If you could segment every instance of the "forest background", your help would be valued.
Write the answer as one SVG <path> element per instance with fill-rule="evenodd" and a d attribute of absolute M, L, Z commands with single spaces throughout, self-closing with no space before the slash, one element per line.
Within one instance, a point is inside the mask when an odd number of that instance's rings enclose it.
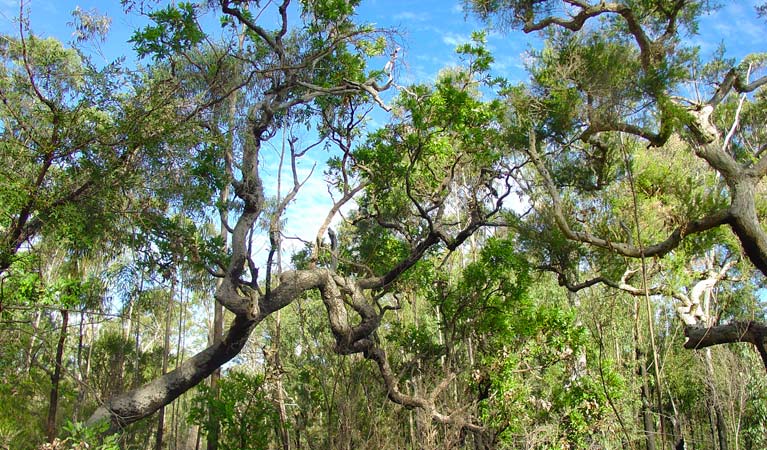
<path fill-rule="evenodd" d="M 392 4 L 346 1 L 221 1 L 198 2 L 121 1 L 100 12 L 84 4 L 4 2 L 0 85 L 0 373 L 0 448 L 282 448 L 670 448 L 684 442 L 691 448 L 764 448 L 767 444 L 767 359 L 764 288 L 767 259 L 762 178 L 767 170 L 763 48 L 766 4 L 676 0 L 600 2 L 540 1 Z"/>

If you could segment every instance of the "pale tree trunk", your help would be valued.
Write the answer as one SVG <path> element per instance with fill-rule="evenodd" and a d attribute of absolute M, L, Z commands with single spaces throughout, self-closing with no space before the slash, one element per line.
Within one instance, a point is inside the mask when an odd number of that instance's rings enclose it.
<path fill-rule="evenodd" d="M 137 304 L 131 310 L 131 330 L 134 340 L 135 345 L 134 350 L 134 376 L 132 382 L 132 386 L 139 386 L 141 379 L 141 308 L 139 303 L 144 289 L 144 276 L 142 271 L 140 277 L 138 291 L 135 299 L 131 302 Z"/>
<path fill-rule="evenodd" d="M 290 450 L 290 438 L 287 425 L 287 417 L 284 394 L 283 381 L 283 371 L 281 366 L 279 349 L 280 347 L 281 315 L 279 311 L 275 315 L 275 334 L 273 342 L 273 360 L 275 372 L 275 394 L 278 408 L 279 418 L 279 434 L 283 450 Z"/>
<path fill-rule="evenodd" d="M 73 416 L 75 421 L 79 421 L 80 417 L 80 409 L 85 397 L 87 375 L 83 369 L 83 352 L 85 328 L 85 320 L 86 314 L 84 306 L 80 312 L 79 331 L 79 335 L 77 349 L 76 363 L 77 371 L 75 376 L 78 383 L 77 390 L 77 400 L 74 406 Z"/>
<path fill-rule="evenodd" d="M 673 438 L 674 438 L 674 443 L 679 443 L 683 441 L 683 434 L 681 425 L 679 419 L 679 414 L 673 396 L 669 390 L 669 397 L 672 409 L 673 416 L 671 417 Z"/>
<path fill-rule="evenodd" d="M 207 450 L 217 450 L 220 430 L 220 424 L 214 411 L 210 409 L 208 419 L 209 423 L 209 427 L 206 440 L 207 442 Z M 211 345 L 215 345 L 221 342 L 223 331 L 223 308 L 218 302 L 214 301 L 213 333 L 212 334 Z M 219 387 L 218 383 L 221 376 L 221 371 L 218 367 L 210 376 L 210 394 L 213 399 L 218 399 L 219 395 Z"/>
<path fill-rule="evenodd" d="M 30 340 L 26 355 L 25 366 L 25 370 L 29 373 L 33 364 L 34 356 L 35 349 L 34 348 L 36 342 L 37 336 L 39 330 L 39 326 L 42 314 L 41 310 L 37 310 L 34 314 L 34 319 L 32 325 L 33 332 L 30 338 Z"/>
<path fill-rule="evenodd" d="M 218 201 L 220 205 L 219 214 L 219 236 L 224 244 L 223 252 L 227 252 L 229 235 L 228 231 L 229 211 L 226 204 L 229 200 L 230 192 L 230 183 L 226 182 L 219 193 Z M 224 313 L 223 307 L 219 302 L 214 300 L 213 305 L 213 321 L 212 334 L 209 341 L 210 345 L 214 345 L 220 343 L 223 337 Z M 207 450 L 217 450 L 220 431 L 220 424 L 214 412 L 210 409 L 208 416 Z M 230 136 L 224 155 L 224 168 L 228 178 L 232 178 L 233 141 Z M 210 396 L 215 399 L 219 399 L 219 388 L 218 383 L 222 374 L 219 367 L 210 375 Z M 234 117 L 237 105 L 237 94 L 233 93 L 229 101 L 229 127 L 234 130 Z M 244 28 L 239 37 L 239 48 L 242 49 L 244 34 Z M 221 280 L 217 280 L 217 289 L 221 284 Z"/>
<path fill-rule="evenodd" d="M 714 253 L 708 251 L 703 260 L 708 276 L 694 285 L 690 291 L 689 297 L 683 294 L 676 295 L 683 302 L 677 309 L 678 314 L 688 327 L 702 325 L 707 329 L 713 328 L 715 319 L 711 313 L 712 306 L 715 296 L 714 288 L 720 281 L 726 277 L 727 272 L 733 265 L 734 261 L 728 262 L 718 269 L 714 266 L 716 259 Z M 720 399 L 721 396 L 715 378 L 715 373 L 711 349 L 707 347 L 704 349 L 703 358 L 706 376 L 705 382 L 708 388 L 714 420 L 711 425 L 716 427 L 717 440 L 720 450 L 728 450 L 727 431 L 727 426 Z"/>
<path fill-rule="evenodd" d="M 55 364 L 54 369 L 51 375 L 51 386 L 48 415 L 47 420 L 47 436 L 48 442 L 53 442 L 56 436 L 56 418 L 58 410 L 59 384 L 61 377 L 62 365 L 64 348 L 67 335 L 67 330 L 69 315 L 67 310 L 61 309 L 62 323 L 56 353 Z"/>
<path fill-rule="evenodd" d="M 84 403 L 88 385 L 92 360 L 93 345 L 96 333 L 96 327 L 95 322 L 91 322 L 89 337 L 89 344 L 87 353 L 85 357 L 85 368 L 79 367 L 80 373 L 80 385 L 78 393 L 78 398 L 76 408 L 75 420 L 80 421 L 79 413 L 83 403 Z"/>
<path fill-rule="evenodd" d="M 179 308 L 177 335 L 175 369 L 177 369 L 180 363 L 185 357 L 184 351 L 185 339 L 185 313 L 184 315 L 185 309 L 184 290 L 183 279 L 180 280 L 179 295 Z M 179 412 L 181 408 L 181 402 L 175 402 L 173 410 L 173 436 L 174 448 L 178 449 L 180 445 L 179 438 L 179 428 L 181 420 L 179 420 Z"/>

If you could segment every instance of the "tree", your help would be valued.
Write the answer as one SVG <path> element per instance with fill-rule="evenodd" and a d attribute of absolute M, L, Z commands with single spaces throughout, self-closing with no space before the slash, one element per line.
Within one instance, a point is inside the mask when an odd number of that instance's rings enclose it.
<path fill-rule="evenodd" d="M 532 67 L 533 85 L 512 90 L 509 97 L 515 109 L 510 124 L 519 140 L 514 145 L 527 153 L 549 202 L 541 205 L 565 239 L 602 249 L 618 257 L 646 259 L 665 257 L 690 242 L 700 243 L 726 225 L 737 238 L 743 255 L 763 274 L 767 273 L 767 240 L 761 225 L 761 205 L 757 195 L 767 162 L 763 154 L 763 136 L 757 125 L 763 118 L 763 97 L 759 90 L 767 81 L 767 76 L 756 76 L 764 64 L 762 55 L 750 55 L 737 64 L 721 57 L 702 63 L 694 48 L 684 47 L 683 32 L 695 33 L 698 16 L 706 11 L 707 3 L 694 1 L 652 2 L 643 5 L 630 2 L 594 3 L 575 1 L 561 2 L 568 14 L 558 15 L 560 2 L 543 1 L 503 4 L 478 1 L 470 5 L 481 17 L 520 27 L 526 32 L 546 31 L 548 42 Z M 610 209 L 605 192 L 619 183 L 631 184 L 637 158 L 644 150 L 660 155 L 676 148 L 705 162 L 716 176 L 700 198 L 688 198 L 687 205 L 667 205 L 659 194 L 651 198 L 669 209 L 670 219 L 656 224 L 639 223 Z M 710 326 L 687 323 L 688 348 L 701 348 L 722 343 L 740 341 L 753 343 L 761 355 L 766 355 L 759 322 Z M 580 215 L 603 221 L 602 230 L 595 231 L 573 221 Z M 697 75 L 692 99 L 683 86 L 691 70 Z M 609 277 L 582 283 L 580 287 L 608 281 Z M 529 143 L 520 140 L 525 130 L 529 130 Z M 638 191 L 639 185 L 626 186 Z M 620 169 L 622 159 L 628 167 Z"/>

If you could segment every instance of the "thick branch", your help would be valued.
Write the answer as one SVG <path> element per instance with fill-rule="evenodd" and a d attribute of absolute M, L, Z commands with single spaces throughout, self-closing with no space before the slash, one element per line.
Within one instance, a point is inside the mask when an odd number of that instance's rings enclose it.
<path fill-rule="evenodd" d="M 372 341 L 369 341 L 369 347 L 364 354 L 366 358 L 376 363 L 383 378 L 387 390 L 387 394 L 390 400 L 409 409 L 417 408 L 422 409 L 431 415 L 432 419 L 439 423 L 452 425 L 476 433 L 481 433 L 485 431 L 483 427 L 475 424 L 462 415 L 455 413 L 447 415 L 439 413 L 433 403 L 433 398 L 426 399 L 421 397 L 408 395 L 401 392 L 398 386 L 397 379 L 390 367 L 384 351 L 373 345 Z M 441 386 L 438 386 L 437 392 Z"/>
<path fill-rule="evenodd" d="M 746 93 L 751 92 L 764 85 L 767 84 L 767 76 L 761 77 L 745 85 L 736 69 L 732 68 L 727 73 L 717 89 L 712 96 L 706 103 L 707 104 L 716 107 L 728 95 L 731 90 L 735 89 L 736 92 L 741 93 Z"/>
<path fill-rule="evenodd" d="M 98 408 L 86 422 L 90 425 L 106 420 L 110 422 L 113 431 L 145 418 L 169 403 L 211 374 L 215 370 L 238 354 L 245 345 L 252 329 L 259 322 L 241 317 L 236 317 L 223 339 L 182 363 L 178 368 L 160 377 L 145 385 L 114 397 Z"/>
<path fill-rule="evenodd" d="M 733 218 L 731 222 L 732 229 L 738 238 L 747 257 L 763 274 L 767 276 L 767 235 L 762 226 L 757 213 L 755 204 L 756 188 L 756 181 L 743 178 L 731 185 L 731 194 L 732 204 L 731 209 Z"/>
<path fill-rule="evenodd" d="M 684 347 L 688 349 L 699 349 L 721 344 L 741 342 L 747 342 L 753 344 L 756 348 L 760 355 L 767 372 L 767 350 L 765 347 L 765 337 L 767 334 L 767 326 L 753 321 L 735 322 L 725 325 L 721 325 L 709 327 L 693 326 L 686 326 L 685 331 L 686 340 Z"/>
<path fill-rule="evenodd" d="M 642 296 L 646 294 L 653 295 L 664 294 L 664 290 L 658 287 L 649 288 L 645 293 L 645 290 L 628 284 L 627 279 L 637 271 L 633 270 L 626 270 L 620 281 L 617 282 L 603 276 L 599 276 L 580 283 L 574 284 L 568 280 L 564 272 L 559 268 L 549 265 L 542 265 L 538 269 L 556 273 L 558 276 L 558 284 L 568 289 L 569 291 L 574 293 L 579 291 L 599 284 L 603 284 L 614 289 L 620 290 L 634 296 Z"/>
<path fill-rule="evenodd" d="M 689 297 L 681 293 L 673 295 L 682 302 L 682 305 L 676 308 L 678 314 L 684 323 L 689 326 L 694 326 L 697 324 L 705 324 L 709 323 L 708 308 L 704 299 L 709 298 L 712 290 L 720 281 L 726 278 L 728 272 L 736 262 L 735 260 L 727 261 L 718 271 L 709 270 L 708 277 L 699 281 L 692 287 Z"/>

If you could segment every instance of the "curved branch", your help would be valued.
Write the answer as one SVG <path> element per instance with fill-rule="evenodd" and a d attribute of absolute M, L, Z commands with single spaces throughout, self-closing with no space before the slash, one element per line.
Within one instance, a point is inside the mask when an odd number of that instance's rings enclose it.
<path fill-rule="evenodd" d="M 648 68 L 653 59 L 653 43 L 644 31 L 631 8 L 614 2 L 608 3 L 602 1 L 595 5 L 589 5 L 583 2 L 570 0 L 566 2 L 582 9 L 569 20 L 551 16 L 535 22 L 531 19 L 526 20 L 522 29 L 526 33 L 542 30 L 552 25 L 556 25 L 572 31 L 579 31 L 588 19 L 607 13 L 618 14 L 625 20 L 630 33 L 637 42 L 644 67 Z M 675 16 L 670 19 L 670 27 L 674 20 Z"/>
<path fill-rule="evenodd" d="M 563 271 L 551 265 L 542 265 L 539 269 L 552 272 L 558 274 L 558 284 L 568 289 L 569 291 L 574 293 L 598 284 L 603 284 L 614 289 L 620 290 L 634 296 L 645 296 L 645 290 L 631 285 L 627 283 L 627 278 L 637 272 L 627 269 L 619 282 L 610 279 L 603 276 L 596 277 L 577 284 L 570 283 Z M 664 289 L 657 287 L 647 289 L 647 294 L 652 295 L 664 294 Z"/>
<path fill-rule="evenodd" d="M 763 76 L 745 85 L 740 75 L 735 68 L 731 68 L 727 73 L 710 99 L 706 103 L 707 105 L 716 106 L 721 103 L 730 91 L 734 89 L 737 93 L 749 93 L 766 84 L 767 84 L 767 76 Z"/>
<path fill-rule="evenodd" d="M 593 144 L 594 140 L 590 138 L 601 132 L 611 131 L 622 132 L 643 138 L 649 142 L 651 146 L 658 147 L 663 146 L 668 139 L 667 137 L 636 125 L 623 122 L 616 122 L 606 123 L 593 120 L 587 129 L 581 134 L 580 139 L 585 142 Z"/>
<path fill-rule="evenodd" d="M 237 18 L 240 22 L 242 24 L 255 33 L 266 42 L 268 46 L 281 56 L 284 50 L 282 48 L 269 33 L 268 31 L 253 22 L 244 15 L 242 11 L 236 8 L 232 8 L 228 5 L 233 2 L 226 0 L 221 0 L 220 4 L 222 8 L 223 13 Z M 282 14 L 282 7 L 280 11 Z"/>
<path fill-rule="evenodd" d="M 310 260 L 314 262 L 318 261 L 319 257 L 319 249 L 322 238 L 327 231 L 333 218 L 343 206 L 349 202 L 352 198 L 369 184 L 366 180 L 344 194 L 342 198 L 335 202 L 325 218 L 317 233 Z"/>

